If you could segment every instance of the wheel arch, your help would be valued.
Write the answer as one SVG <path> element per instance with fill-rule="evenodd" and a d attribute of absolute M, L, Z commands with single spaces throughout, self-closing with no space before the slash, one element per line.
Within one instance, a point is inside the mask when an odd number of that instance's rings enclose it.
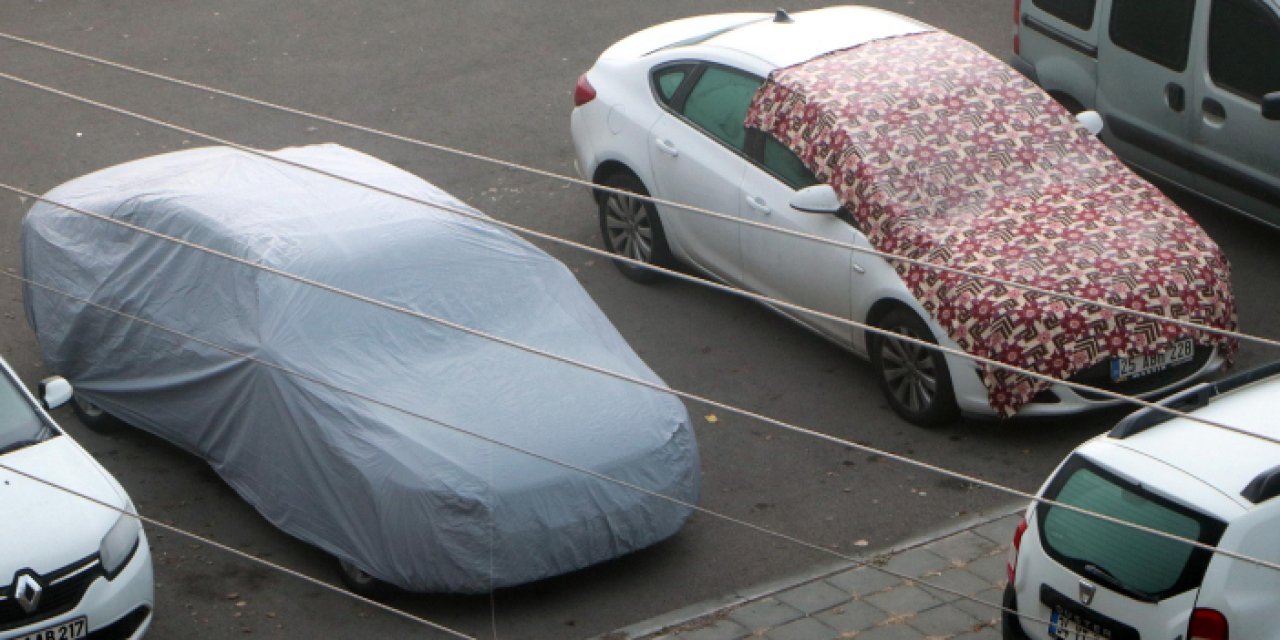
<path fill-rule="evenodd" d="M 641 177 L 625 163 L 619 160 L 610 159 L 602 162 L 596 167 L 592 177 L 592 182 L 598 185 L 602 184 L 615 175 L 624 174 L 629 174 L 642 184 L 649 193 L 653 192 Z M 607 192 L 596 189 L 593 192 L 593 198 L 599 203 Z"/>

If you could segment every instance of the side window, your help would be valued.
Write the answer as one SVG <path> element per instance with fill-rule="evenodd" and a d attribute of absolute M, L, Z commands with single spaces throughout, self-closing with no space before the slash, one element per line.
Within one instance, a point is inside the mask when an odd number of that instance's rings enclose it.
<path fill-rule="evenodd" d="M 1209 74 L 1214 84 L 1257 102 L 1267 93 L 1280 90 L 1280 21 L 1257 2 L 1246 0 L 1214 0 L 1211 10 L 1208 53 Z"/>
<path fill-rule="evenodd" d="M 1040 9 L 1078 28 L 1086 31 L 1092 28 L 1096 4 L 1096 0 L 1033 0 L 1034 5 Z"/>
<path fill-rule="evenodd" d="M 1188 50 L 1195 0 L 1167 0 L 1159 3 L 1148 0 L 1113 0 L 1110 21 L 1110 38 L 1118 46 L 1175 71 L 1183 71 L 1186 67 Z"/>
<path fill-rule="evenodd" d="M 764 134 L 763 156 L 762 161 L 765 168 L 791 187 L 796 190 L 818 184 L 818 179 L 805 166 L 799 157 L 769 134 Z"/>
<path fill-rule="evenodd" d="M 746 136 L 744 122 L 750 101 L 763 81 L 752 76 L 720 67 L 709 66 L 704 71 L 685 100 L 683 107 L 683 115 L 712 136 L 738 150 L 744 150 Z"/>
<path fill-rule="evenodd" d="M 677 91 L 691 70 L 691 65 L 680 65 L 663 67 L 655 71 L 653 75 L 653 86 L 655 93 L 660 101 L 669 105 L 674 97 Z"/>

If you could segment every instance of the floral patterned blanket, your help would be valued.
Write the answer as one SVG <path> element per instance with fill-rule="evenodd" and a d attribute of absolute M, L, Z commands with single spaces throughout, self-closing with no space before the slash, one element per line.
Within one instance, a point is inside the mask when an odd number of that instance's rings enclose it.
<path fill-rule="evenodd" d="M 935 31 L 876 40 L 773 72 L 754 98 L 745 124 L 768 132 L 795 152 L 819 178 L 832 184 L 859 227 L 878 250 L 991 277 L 1218 328 L 1236 328 L 1229 264 L 1216 245 L 1187 214 L 1127 167 L 1038 87 L 972 44 L 944 32 Z M 1061 379 L 1117 356 L 1153 355 L 1187 335 L 1231 358 L 1237 345 L 1232 339 L 973 278 L 898 261 L 895 268 L 927 311 L 966 352 Z M 1002 367 L 979 366 L 994 410 L 1009 417 L 1049 384 Z"/>

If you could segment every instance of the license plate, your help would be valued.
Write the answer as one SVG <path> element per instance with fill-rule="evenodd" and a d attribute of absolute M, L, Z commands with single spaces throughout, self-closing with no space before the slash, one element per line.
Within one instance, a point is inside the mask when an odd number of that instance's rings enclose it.
<path fill-rule="evenodd" d="M 1111 362 L 1111 379 L 1116 382 L 1122 382 L 1138 378 L 1158 372 L 1167 368 L 1190 362 L 1194 356 L 1194 344 L 1191 338 L 1186 338 L 1173 343 L 1171 348 L 1153 355 L 1142 355 L 1130 358 L 1126 357 L 1114 358 Z"/>
<path fill-rule="evenodd" d="M 1063 640 L 1094 640 L 1100 638 L 1112 638 L 1112 631 L 1094 622 L 1089 621 L 1055 606 L 1051 611 L 1048 633 L 1050 637 Z"/>
<path fill-rule="evenodd" d="M 87 623 L 85 617 L 80 617 L 17 637 L 15 640 L 70 640 L 87 636 Z"/>

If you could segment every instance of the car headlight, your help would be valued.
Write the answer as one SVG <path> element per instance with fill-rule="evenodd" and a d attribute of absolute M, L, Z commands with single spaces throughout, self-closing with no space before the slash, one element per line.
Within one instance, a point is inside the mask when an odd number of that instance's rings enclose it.
<path fill-rule="evenodd" d="M 119 518 L 103 538 L 101 542 L 99 555 L 102 566 L 108 580 L 114 579 L 129 560 L 138 547 L 141 531 L 140 521 L 133 514 L 137 513 L 131 501 L 126 503 L 127 514 L 121 514 Z"/>

